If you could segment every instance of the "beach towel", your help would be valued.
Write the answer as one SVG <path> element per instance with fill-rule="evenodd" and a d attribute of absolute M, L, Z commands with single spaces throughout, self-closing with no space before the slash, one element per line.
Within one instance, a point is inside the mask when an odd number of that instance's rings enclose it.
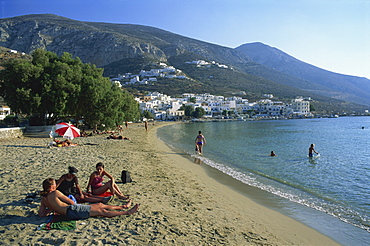
<path fill-rule="evenodd" d="M 108 197 L 114 195 L 112 192 L 106 192 L 97 196 L 104 197 Z"/>
<path fill-rule="evenodd" d="M 53 214 L 54 215 L 50 215 L 50 218 L 48 222 L 41 224 L 38 228 L 38 230 L 53 230 L 51 229 L 63 230 L 68 231 L 77 229 L 76 228 L 76 221 L 74 220 L 65 220 L 68 218 L 59 215 Z"/>

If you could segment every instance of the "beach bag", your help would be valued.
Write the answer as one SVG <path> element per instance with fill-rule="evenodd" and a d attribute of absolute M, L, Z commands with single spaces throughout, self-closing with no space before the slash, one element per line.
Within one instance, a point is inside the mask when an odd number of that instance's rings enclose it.
<path fill-rule="evenodd" d="M 130 176 L 130 172 L 125 170 L 123 170 L 121 176 L 121 180 L 123 184 L 132 182 L 132 180 Z"/>

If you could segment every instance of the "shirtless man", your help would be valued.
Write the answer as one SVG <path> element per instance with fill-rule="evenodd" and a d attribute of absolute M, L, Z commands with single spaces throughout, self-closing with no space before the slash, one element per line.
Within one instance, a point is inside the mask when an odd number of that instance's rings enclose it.
<path fill-rule="evenodd" d="M 197 132 L 199 133 L 196 138 L 195 141 L 195 145 L 196 143 L 197 150 L 200 156 L 201 154 L 202 156 L 202 149 L 203 145 L 207 144 L 206 143 L 206 140 L 204 136 L 205 135 L 202 135 L 201 131 Z"/>
<path fill-rule="evenodd" d="M 130 215 L 134 213 L 139 209 L 139 205 L 137 204 L 129 210 L 125 211 L 120 211 L 123 209 L 127 209 L 131 204 L 131 200 L 126 204 L 121 206 L 107 205 L 101 203 L 97 203 L 88 205 L 76 204 L 62 193 L 56 189 L 56 183 L 54 179 L 50 178 L 43 181 L 43 191 L 40 193 L 43 197 L 41 201 L 41 205 L 38 214 L 41 217 L 46 216 L 53 211 L 59 214 L 67 217 L 72 220 L 86 219 L 86 218 L 99 216 L 108 217 L 113 217 L 123 215 Z"/>
<path fill-rule="evenodd" d="M 311 144 L 309 148 L 309 157 L 313 157 L 313 152 L 317 154 L 318 156 L 319 153 L 314 149 L 315 145 L 313 144 Z"/>

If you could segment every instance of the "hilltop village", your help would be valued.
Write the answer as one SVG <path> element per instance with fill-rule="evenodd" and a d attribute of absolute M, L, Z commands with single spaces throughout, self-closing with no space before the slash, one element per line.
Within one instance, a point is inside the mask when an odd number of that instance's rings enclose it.
<path fill-rule="evenodd" d="M 295 118 L 312 117 L 310 110 L 310 98 L 297 97 L 296 99 L 292 99 L 290 103 L 285 103 L 278 101 L 272 101 L 273 95 L 268 93 L 262 96 L 266 98 L 257 102 L 249 102 L 241 97 L 226 97 L 212 95 L 208 93 L 202 94 L 194 94 L 188 93 L 182 94 L 182 98 L 176 98 L 157 92 L 151 92 L 142 98 L 135 98 L 139 103 L 142 112 L 147 111 L 157 120 L 180 120 L 185 118 L 185 110 L 182 109 L 186 106 L 190 106 L 195 109 L 202 108 L 205 113 L 202 118 L 219 118 L 217 119 L 237 118 L 241 119 L 248 118 Z M 164 63 L 159 63 L 160 68 L 147 71 L 141 70 L 139 74 L 134 75 L 131 73 L 121 74 L 116 77 L 111 79 L 112 82 L 121 87 L 126 85 L 137 84 L 150 84 L 156 82 L 158 77 L 163 78 L 189 79 L 181 71 L 172 66 L 168 66 Z M 186 64 L 191 64 L 197 67 L 206 67 L 215 66 L 226 69 L 233 69 L 232 67 L 214 62 L 208 62 L 201 59 L 196 61 L 186 62 Z"/>
<path fill-rule="evenodd" d="M 115 78 L 113 78 L 110 80 L 120 86 L 138 84 L 151 84 L 157 82 L 157 78 L 182 79 L 189 79 L 181 70 L 163 63 L 154 63 L 150 65 L 158 66 L 159 68 L 148 70 L 150 71 L 141 70 L 139 74 L 125 73 L 124 75 L 120 74 Z M 229 69 L 234 69 L 230 67 L 216 62 L 215 61 L 209 62 L 202 60 L 195 60 L 197 61 L 186 62 L 186 64 L 194 65 L 197 67 L 207 67 L 216 66 L 220 68 Z"/>

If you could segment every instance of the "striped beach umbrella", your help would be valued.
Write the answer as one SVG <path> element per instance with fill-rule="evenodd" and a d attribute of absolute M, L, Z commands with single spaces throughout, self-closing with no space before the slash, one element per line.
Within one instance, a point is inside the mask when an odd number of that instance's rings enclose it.
<path fill-rule="evenodd" d="M 70 139 L 72 140 L 73 138 L 81 136 L 80 135 L 80 130 L 76 127 L 74 125 L 67 123 L 64 122 L 56 124 L 56 128 L 55 132 L 59 134 L 61 136 L 65 138 Z"/>

